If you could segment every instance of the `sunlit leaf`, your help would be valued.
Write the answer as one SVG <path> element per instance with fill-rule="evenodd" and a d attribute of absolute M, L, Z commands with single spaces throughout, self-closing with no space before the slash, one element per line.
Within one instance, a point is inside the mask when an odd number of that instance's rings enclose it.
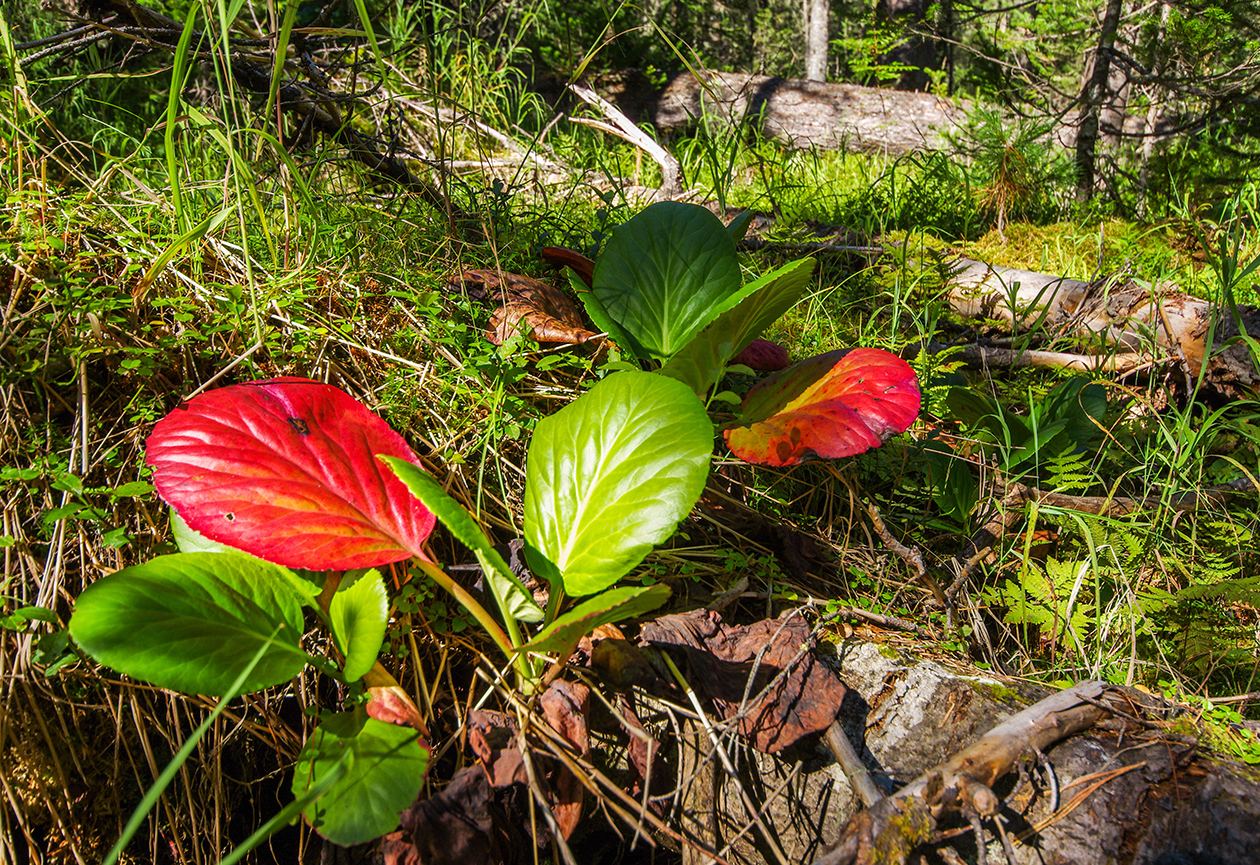
<path fill-rule="evenodd" d="M 68 629 L 78 645 L 97 661 L 118 671 L 159 686 L 193 694 L 223 695 L 263 644 L 271 644 L 250 675 L 243 692 L 249 692 L 290 680 L 308 660 L 299 643 L 303 631 L 302 598 L 284 568 L 238 552 L 169 554 L 106 576 L 89 585 L 78 598 Z"/>
<path fill-rule="evenodd" d="M 329 606 L 329 616 L 335 640 L 345 659 L 343 673 L 347 681 L 354 681 L 362 677 L 375 663 L 385 636 L 388 617 L 388 598 L 382 576 L 373 568 L 349 584 L 343 583 L 333 596 Z"/>
<path fill-rule="evenodd" d="M 795 465 L 808 458 L 835 458 L 851 456 L 880 445 L 889 436 L 905 431 L 919 414 L 920 394 L 915 374 L 907 363 L 891 353 L 878 349 L 858 348 L 831 352 L 801 362 L 762 381 L 748 392 L 743 404 L 743 425 L 725 432 L 727 444 L 736 455 L 750 462 L 779 466 Z"/>
<path fill-rule="evenodd" d="M 635 567 L 654 546 L 668 538 L 697 501 L 706 481 L 712 448 L 713 428 L 700 402 L 684 384 L 652 373 L 625 371 L 612 374 L 575 401 L 537 424 L 529 449 L 524 511 L 526 554 L 532 571 L 554 583 L 561 579 L 566 592 L 577 597 L 602 591 Z"/>
<path fill-rule="evenodd" d="M 418 555 L 435 519 L 374 456 L 382 453 L 415 462 L 414 453 L 387 424 L 342 390 L 307 379 L 281 378 L 211 390 L 184 404 L 158 423 L 148 440 L 146 459 L 153 468 L 155 487 L 193 529 L 210 539 L 287 566 L 324 570 L 372 567 Z"/>
<path fill-rule="evenodd" d="M 602 593 L 582 603 L 567 613 L 560 616 L 534 639 L 522 648 L 526 651 L 556 653 L 567 657 L 581 638 L 599 626 L 642 615 L 660 606 L 669 598 L 672 591 L 662 583 L 648 587 L 619 587 Z"/>
<path fill-rule="evenodd" d="M 191 528 L 173 507 L 170 512 L 170 518 L 172 538 L 178 550 L 183 553 L 204 552 L 223 552 L 233 550 L 230 546 L 213 541 Z"/>
<path fill-rule="evenodd" d="M 618 322 L 631 343 L 624 347 L 640 358 L 667 359 L 686 345 L 705 326 L 744 296 L 734 240 L 719 219 L 702 206 L 662 201 L 647 208 L 615 230 L 595 266 L 593 287 L 590 293 L 610 318 Z"/>
<path fill-rule="evenodd" d="M 808 286 L 814 267 L 814 259 L 802 259 L 783 266 L 745 286 L 748 295 L 737 305 L 723 313 L 663 365 L 661 373 L 684 382 L 698 394 L 706 393 L 716 382 L 724 367 L 753 343 L 764 330 L 796 304 Z"/>
<path fill-rule="evenodd" d="M 400 813 L 411 804 L 422 787 L 429 760 L 429 753 L 412 728 L 386 723 L 370 718 L 361 710 L 326 716 L 310 737 L 299 755 L 294 774 L 293 793 L 300 797 L 336 767 L 345 765 L 345 772 L 324 795 L 302 810 L 306 819 L 326 840 L 345 846 L 364 843 L 392 831 L 398 825 Z"/>

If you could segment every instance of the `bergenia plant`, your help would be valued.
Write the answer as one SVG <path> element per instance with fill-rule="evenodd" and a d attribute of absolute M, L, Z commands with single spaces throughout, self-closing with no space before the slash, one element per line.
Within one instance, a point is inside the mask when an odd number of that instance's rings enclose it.
<path fill-rule="evenodd" d="M 921 397 L 913 370 L 905 361 L 886 351 L 870 348 L 836 351 L 802 361 L 758 384 L 743 398 L 715 390 L 733 363 L 768 327 L 802 298 L 813 272 L 811 258 L 792 262 L 746 284 L 742 280 L 735 244 L 749 225 L 746 217 L 725 226 L 710 211 L 697 205 L 663 202 L 648 207 L 614 230 L 605 250 L 595 262 L 589 286 L 573 274 L 571 280 L 594 323 L 635 360 L 659 366 L 659 373 L 685 383 L 698 397 L 740 403 L 739 418 L 724 430 L 727 444 L 736 455 L 748 461 L 779 466 L 794 465 L 806 459 L 851 456 L 878 445 L 889 436 L 906 430 L 918 414 Z"/>
<path fill-rule="evenodd" d="M 321 382 L 287 378 L 226 387 L 197 396 L 158 422 L 146 446 L 156 488 L 170 506 L 181 551 L 102 577 L 80 595 L 69 631 L 85 653 L 118 671 L 175 691 L 230 697 L 289 681 L 308 663 L 345 682 L 362 681 L 369 699 L 349 711 L 325 714 L 299 756 L 293 784 L 296 801 L 268 825 L 274 828 L 300 811 L 323 836 L 339 844 L 360 843 L 390 831 L 420 790 L 429 761 L 419 711 L 378 659 L 390 613 L 388 593 L 377 567 L 406 560 L 453 595 L 516 666 L 525 690 L 537 676 L 531 653 L 556 653 L 563 662 L 583 635 L 601 624 L 640 614 L 661 605 L 670 593 L 662 586 L 609 589 L 685 518 L 705 486 L 714 428 L 686 385 L 648 373 L 623 371 L 609 376 L 564 409 L 539 423 L 530 446 L 524 522 L 530 565 L 552 585 L 545 613 L 498 554 L 480 525 L 426 473 L 402 438 L 348 394 Z M 423 546 L 437 518 L 476 555 L 500 613 L 496 618 L 428 556 Z M 306 608 L 315 610 L 334 638 L 340 663 L 309 654 L 302 646 Z M 565 611 L 564 596 L 594 596 Z M 324 572 L 315 581 L 290 569 Z M 541 624 L 536 635 L 521 631 L 531 623 Z"/>

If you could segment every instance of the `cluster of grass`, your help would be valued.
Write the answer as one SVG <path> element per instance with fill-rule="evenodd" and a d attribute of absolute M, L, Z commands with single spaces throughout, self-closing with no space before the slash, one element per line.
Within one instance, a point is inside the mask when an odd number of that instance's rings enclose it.
<path fill-rule="evenodd" d="M 0 810 L 0 857 L 22 862 L 24 842 L 53 861 L 98 861 L 144 787 L 203 716 L 207 706 L 117 681 L 77 655 L 62 629 L 78 593 L 98 576 L 172 549 L 165 511 L 147 483 L 143 440 L 154 422 L 200 388 L 286 374 L 325 379 L 357 395 L 402 433 L 457 496 L 508 540 L 519 525 L 523 451 L 533 424 L 600 375 L 595 358 L 542 349 L 523 338 L 495 348 L 482 336 L 488 312 L 447 280 L 465 266 L 543 274 L 537 247 L 556 243 L 591 254 L 635 206 L 626 181 L 657 182 L 655 166 L 589 128 L 564 123 L 542 139 L 547 114 L 510 70 L 513 45 L 485 46 L 451 20 L 414 16 L 400 3 L 383 38 L 387 100 L 363 109 L 357 121 L 378 130 L 422 128 L 436 161 L 505 156 L 501 141 L 476 133 L 473 117 L 570 169 L 553 185 L 526 168 L 493 174 L 433 174 L 462 219 L 388 186 L 326 141 L 279 149 L 272 120 L 242 98 L 165 106 L 179 133 L 110 131 L 96 151 L 56 136 L 57 115 L 44 116 L 16 78 L 0 106 L 5 151 L 0 216 L 0 395 L 4 648 L 0 746 L 6 808 Z M 953 320 L 936 259 L 950 253 L 1083 279 L 1128 267 L 1136 278 L 1220 300 L 1224 266 L 1260 255 L 1256 182 L 1229 191 L 1234 210 L 1186 204 L 1165 220 L 1141 225 L 1110 214 L 1066 214 L 1049 165 L 1042 190 L 995 230 L 992 166 L 943 153 L 893 159 L 858 154 L 806 153 L 708 130 L 675 146 L 690 182 L 721 203 L 776 213 L 770 237 L 793 243 L 841 232 L 856 245 L 885 244 L 888 255 L 821 255 L 813 294 L 772 333 L 798 357 L 848 345 L 876 345 L 917 357 L 926 413 L 910 435 L 847 463 L 774 471 L 722 464 L 717 474 L 729 500 L 813 536 L 828 552 L 808 575 L 785 575 L 769 546 L 708 513 L 650 561 L 641 578 L 675 582 L 682 598 L 721 590 L 750 569 L 769 602 L 842 602 L 919 621 L 940 639 L 925 648 L 972 655 L 978 663 L 1050 680 L 1095 676 L 1161 689 L 1218 696 L 1255 690 L 1260 632 L 1256 498 L 1240 494 L 1186 513 L 1177 497 L 1249 476 L 1260 462 L 1260 410 L 1253 399 L 1211 403 L 1171 363 L 1124 381 L 1100 380 L 1107 398 L 1098 434 L 997 472 L 1007 454 L 950 407 L 952 385 L 987 394 L 1013 417 L 1028 417 L 1071 377 L 1059 371 L 968 371 L 949 353 L 915 355 L 914 347 L 974 335 L 971 324 Z M 285 787 L 272 773 L 300 747 L 314 712 L 343 698 L 304 680 L 239 706 L 199 747 L 135 861 L 211 861 L 273 813 Z M 951 632 L 925 590 L 863 530 L 863 499 L 877 503 L 893 532 L 922 548 L 939 580 L 1015 478 L 1064 495 L 1160 498 L 1126 517 L 1100 517 L 1061 507 L 1040 506 L 975 569 L 964 605 L 973 612 Z M 392 636 L 404 685 L 421 694 L 436 737 L 453 737 L 473 679 L 466 623 L 437 598 L 404 597 Z M 310 847 L 308 830 L 295 826 L 276 837 L 270 855 L 290 862 Z M 1237 302 L 1257 302 L 1254 275 L 1231 287 Z M 774 250 L 745 259 L 759 274 L 777 263 Z M 437 556 L 452 561 L 455 546 L 438 538 Z M 408 102 L 424 101 L 434 112 L 409 114 Z"/>

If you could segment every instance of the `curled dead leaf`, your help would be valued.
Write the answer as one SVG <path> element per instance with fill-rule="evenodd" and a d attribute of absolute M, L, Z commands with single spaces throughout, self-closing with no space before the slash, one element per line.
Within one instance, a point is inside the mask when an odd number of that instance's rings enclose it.
<path fill-rule="evenodd" d="M 495 345 L 500 345 L 523 328 L 535 341 L 543 343 L 582 344 L 599 338 L 598 334 L 586 329 L 577 305 L 563 292 L 541 281 L 513 273 L 488 270 L 466 270 L 450 280 L 450 288 L 460 287 L 473 299 L 492 304 L 495 308 L 486 333 L 487 339 Z"/>
<path fill-rule="evenodd" d="M 837 675 L 815 655 L 811 628 L 795 610 L 778 619 L 767 619 L 746 626 L 725 624 L 715 611 L 699 610 L 687 613 L 666 615 L 643 625 L 639 644 L 680 654 L 686 659 L 688 683 L 699 693 L 711 699 L 715 712 L 725 719 L 738 717 L 741 731 L 759 751 L 775 753 L 829 727 L 837 715 L 847 689 Z"/>
<path fill-rule="evenodd" d="M 423 737 L 428 735 L 427 726 L 418 708 L 406 692 L 378 660 L 363 678 L 367 690 L 368 700 L 365 709 L 369 717 L 383 722 L 412 727 L 420 732 Z"/>
<path fill-rule="evenodd" d="M 528 822 L 528 792 L 521 786 L 515 785 L 502 789 L 493 788 L 481 766 L 469 766 L 457 772 L 451 782 L 436 795 L 416 802 L 401 814 L 402 838 L 409 842 L 424 865 L 469 865 L 474 862 L 489 865 L 509 865 L 533 860 L 530 850 L 530 841 L 523 828 Z M 400 865 L 412 862 L 411 854 L 396 843 L 389 850 Z"/>

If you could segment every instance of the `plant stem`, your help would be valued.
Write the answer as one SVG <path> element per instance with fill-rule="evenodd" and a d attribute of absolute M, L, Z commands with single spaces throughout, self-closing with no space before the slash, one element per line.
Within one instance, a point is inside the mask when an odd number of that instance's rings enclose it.
<path fill-rule="evenodd" d="M 417 556 L 413 560 L 424 573 L 449 592 L 477 621 L 509 659 L 515 659 L 519 653 L 514 651 L 511 643 L 503 630 L 483 606 L 466 590 L 433 563 Z"/>
<path fill-rule="evenodd" d="M 163 792 L 174 778 L 204 735 L 222 713 L 230 701 L 240 694 L 246 681 L 273 643 L 276 635 L 283 626 L 277 626 L 221 698 L 215 708 L 184 742 L 148 790 L 140 803 L 133 811 L 119 838 L 103 860 L 106 865 L 114 865 L 127 845 L 144 822 L 148 814 L 156 805 Z"/>

